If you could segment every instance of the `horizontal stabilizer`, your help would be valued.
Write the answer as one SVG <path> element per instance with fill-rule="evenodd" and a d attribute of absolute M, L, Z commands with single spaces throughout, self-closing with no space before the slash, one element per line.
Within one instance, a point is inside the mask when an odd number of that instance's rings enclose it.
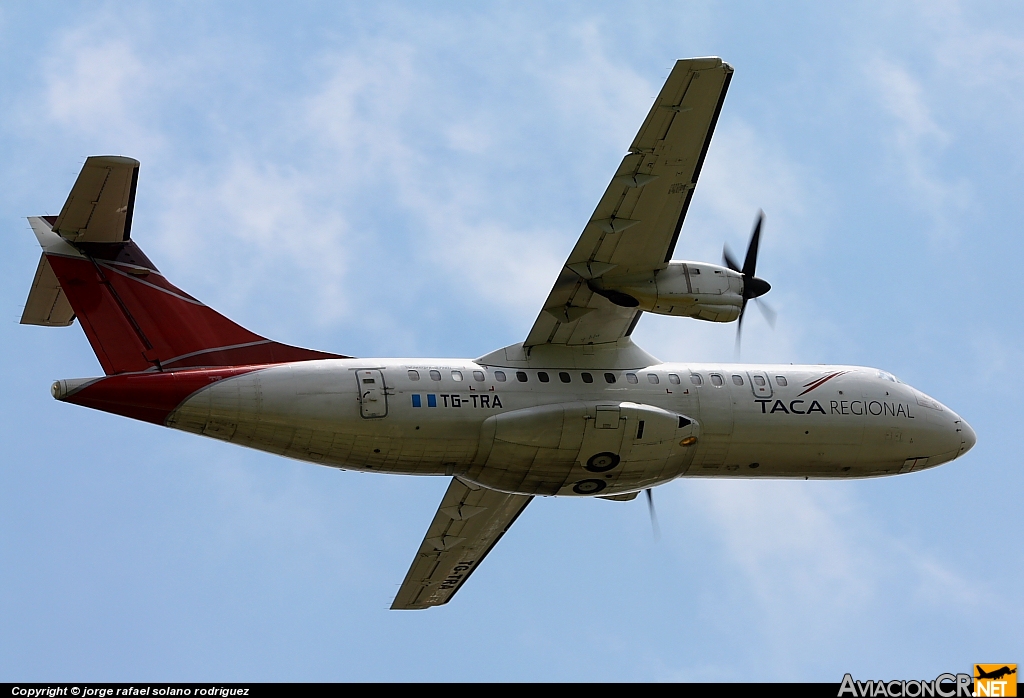
<path fill-rule="evenodd" d="M 53 231 L 72 242 L 85 242 L 102 243 L 123 242 L 129 239 L 140 163 L 132 158 L 113 156 L 94 156 L 88 158 L 53 226 Z"/>
<path fill-rule="evenodd" d="M 20 323 L 45 326 L 68 326 L 75 320 L 75 314 L 44 252 L 41 256 Z"/>

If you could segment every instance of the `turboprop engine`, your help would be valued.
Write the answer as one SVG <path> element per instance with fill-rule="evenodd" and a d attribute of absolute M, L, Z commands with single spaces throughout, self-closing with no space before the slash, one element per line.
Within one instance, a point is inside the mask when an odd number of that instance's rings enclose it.
<path fill-rule="evenodd" d="M 615 266 L 590 263 L 569 265 L 571 269 L 585 278 L 590 289 L 617 305 L 636 308 L 658 314 L 689 317 L 717 322 L 730 322 L 738 319 L 737 342 L 738 348 L 743 318 L 748 300 L 755 300 L 770 325 L 774 326 L 775 312 L 758 299 L 772 288 L 769 283 L 755 275 L 760 237 L 765 214 L 761 211 L 756 219 L 742 268 L 735 261 L 726 247 L 723 251 L 724 267 L 706 263 L 670 261 L 665 268 L 636 274 L 614 274 Z M 588 275 L 589 271 L 606 267 L 605 273 Z"/>
<path fill-rule="evenodd" d="M 633 275 L 608 275 L 588 281 L 588 288 L 618 305 L 628 307 L 637 307 L 644 311 L 658 314 L 689 317 L 716 322 L 731 322 L 738 318 L 744 304 L 744 279 L 742 274 L 713 264 L 672 260 L 665 269 Z"/>

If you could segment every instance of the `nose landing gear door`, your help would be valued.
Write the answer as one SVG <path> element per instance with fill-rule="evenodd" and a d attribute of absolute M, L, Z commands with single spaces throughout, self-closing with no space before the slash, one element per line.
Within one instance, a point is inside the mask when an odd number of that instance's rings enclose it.
<path fill-rule="evenodd" d="M 378 418 L 385 417 L 388 411 L 387 400 L 387 394 L 382 371 L 378 370 L 364 370 L 355 371 L 358 386 L 361 414 L 362 418 Z"/>

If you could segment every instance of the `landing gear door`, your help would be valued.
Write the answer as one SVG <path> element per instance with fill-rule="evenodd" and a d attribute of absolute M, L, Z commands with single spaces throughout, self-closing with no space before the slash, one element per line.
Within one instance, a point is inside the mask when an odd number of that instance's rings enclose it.
<path fill-rule="evenodd" d="M 378 418 L 385 417 L 388 411 L 386 387 L 384 381 L 382 371 L 374 369 L 369 370 L 363 369 L 355 372 L 358 386 L 361 414 L 362 418 Z"/>
<path fill-rule="evenodd" d="M 602 472 L 613 469 L 619 462 L 626 418 L 621 414 L 619 404 L 612 405 L 597 405 L 593 413 L 594 417 L 587 416 L 579 459 L 584 468 L 592 472 Z"/>
<path fill-rule="evenodd" d="M 771 384 L 767 374 L 763 371 L 749 371 L 748 374 L 753 392 L 756 398 L 761 399 L 768 399 L 772 397 L 773 393 Z"/>

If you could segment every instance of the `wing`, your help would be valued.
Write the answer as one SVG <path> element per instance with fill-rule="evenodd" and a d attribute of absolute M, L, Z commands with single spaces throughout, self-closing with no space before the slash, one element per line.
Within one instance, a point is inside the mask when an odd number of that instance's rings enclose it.
<path fill-rule="evenodd" d="M 478 566 L 531 500 L 532 496 L 507 494 L 465 483 L 457 478 L 453 478 L 415 558 L 392 605 L 391 609 L 421 609 L 447 603 Z"/>
<path fill-rule="evenodd" d="M 546 343 L 578 345 L 615 341 L 630 334 L 642 311 L 619 305 L 592 291 L 587 282 L 613 269 L 616 275 L 663 269 L 671 258 L 734 70 L 719 58 L 678 60 L 653 106 L 558 277 L 524 345 L 528 347 Z"/>
<path fill-rule="evenodd" d="M 98 242 L 103 243 L 120 242 L 129 240 L 138 178 L 139 162 L 131 158 L 114 156 L 94 156 L 87 159 L 53 227 L 53 231 L 73 242 Z"/>

